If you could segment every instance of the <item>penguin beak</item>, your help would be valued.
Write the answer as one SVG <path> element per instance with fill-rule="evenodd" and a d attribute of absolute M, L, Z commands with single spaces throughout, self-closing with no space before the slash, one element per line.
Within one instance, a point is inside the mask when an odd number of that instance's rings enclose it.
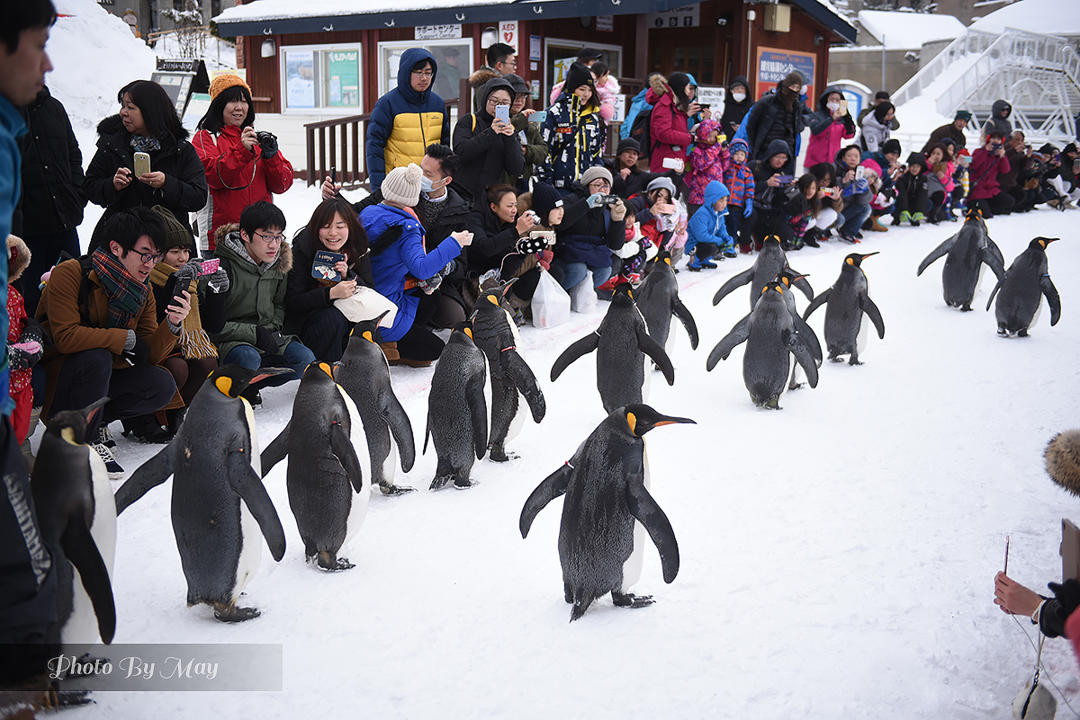
<path fill-rule="evenodd" d="M 880 251 L 875 251 L 870 253 L 864 254 L 862 254 L 860 260 L 864 260 L 869 257 L 872 256 L 876 255 L 880 253 Z"/>
<path fill-rule="evenodd" d="M 292 368 L 277 368 L 269 367 L 267 368 L 260 368 L 258 373 L 254 375 L 248 384 L 253 384 L 261 381 L 267 378 L 292 372 Z"/>
<path fill-rule="evenodd" d="M 662 419 L 654 423 L 653 427 L 657 427 L 665 425 L 676 424 L 696 424 L 696 421 L 686 418 L 671 416 L 662 416 Z"/>
<path fill-rule="evenodd" d="M 107 396 L 101 398 L 88 406 L 81 411 L 86 420 L 87 424 L 91 423 L 98 413 L 111 399 Z"/>
<path fill-rule="evenodd" d="M 1051 243 L 1056 241 L 1061 238 L 1053 238 L 1039 237 L 1039 241 L 1044 250 Z"/>

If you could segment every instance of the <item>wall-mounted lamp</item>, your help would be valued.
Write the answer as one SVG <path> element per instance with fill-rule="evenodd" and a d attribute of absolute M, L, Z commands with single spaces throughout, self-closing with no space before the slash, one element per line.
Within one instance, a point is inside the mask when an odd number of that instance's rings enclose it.
<path fill-rule="evenodd" d="M 747 19 L 749 22 L 753 22 L 756 18 L 756 11 L 752 9 L 747 11 Z"/>
<path fill-rule="evenodd" d="M 498 32 L 497 28 L 491 27 L 487 27 L 482 30 L 480 44 L 481 42 L 481 49 L 486 49 L 498 41 Z"/>
<path fill-rule="evenodd" d="M 276 52 L 276 48 L 274 40 L 270 38 L 266 38 L 261 45 L 260 54 L 262 58 L 270 58 L 275 56 Z"/>
<path fill-rule="evenodd" d="M 823 43 L 824 39 L 821 34 L 815 34 L 813 37 L 813 41 L 815 46 L 819 46 Z"/>

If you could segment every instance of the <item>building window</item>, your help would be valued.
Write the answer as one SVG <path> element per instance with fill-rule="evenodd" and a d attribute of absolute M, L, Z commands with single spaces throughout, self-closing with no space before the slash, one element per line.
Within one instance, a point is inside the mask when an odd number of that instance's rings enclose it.
<path fill-rule="evenodd" d="M 360 45 L 333 46 L 285 46 L 281 52 L 281 75 L 283 84 L 284 110 L 319 110 L 359 112 L 362 106 L 360 87 L 361 69 L 361 58 Z"/>
<path fill-rule="evenodd" d="M 554 38 L 545 38 L 545 48 L 544 61 L 546 88 L 541 100 L 546 107 L 551 88 L 564 80 L 566 73 L 575 61 L 579 52 L 587 46 L 603 52 L 601 59 L 607 65 L 612 76 L 619 78 L 621 73 L 622 47 L 617 45 L 602 44 L 577 40 L 569 40 Z"/>
<path fill-rule="evenodd" d="M 379 95 L 384 95 L 391 89 L 397 87 L 397 74 L 401 56 L 409 48 L 422 47 L 430 52 L 435 59 L 438 67 L 433 90 L 443 101 L 458 98 L 460 91 L 460 80 L 465 79 L 473 72 L 472 54 L 472 39 L 463 39 L 380 42 L 378 46 L 379 58 Z"/>

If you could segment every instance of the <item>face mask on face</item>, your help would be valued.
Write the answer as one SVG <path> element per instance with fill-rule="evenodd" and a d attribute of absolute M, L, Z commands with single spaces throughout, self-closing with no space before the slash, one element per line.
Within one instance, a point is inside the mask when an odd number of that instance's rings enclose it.
<path fill-rule="evenodd" d="M 737 103 L 741 102 L 746 99 L 746 94 L 742 92 L 732 92 L 731 96 L 733 100 Z"/>
<path fill-rule="evenodd" d="M 429 193 L 436 189 L 433 181 L 425 176 L 421 176 L 420 183 L 422 192 Z"/>
<path fill-rule="evenodd" d="M 826 104 L 830 111 L 835 112 L 840 108 L 840 102 L 830 102 Z"/>

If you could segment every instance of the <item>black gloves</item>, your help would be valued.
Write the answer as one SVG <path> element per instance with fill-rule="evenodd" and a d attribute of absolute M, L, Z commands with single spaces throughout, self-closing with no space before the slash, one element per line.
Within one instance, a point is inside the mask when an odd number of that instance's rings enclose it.
<path fill-rule="evenodd" d="M 274 157 L 278 152 L 278 141 L 275 135 L 266 131 L 260 131 L 255 134 L 262 151 L 262 156 L 267 159 Z"/>
<path fill-rule="evenodd" d="M 39 342 L 31 343 L 8 344 L 8 357 L 9 365 L 11 370 L 23 370 L 33 367 L 40 359 L 43 353 L 43 348 Z"/>
<path fill-rule="evenodd" d="M 267 355 L 278 355 L 282 338 L 279 332 L 273 331 L 261 326 L 256 326 L 256 339 L 255 344 L 257 348 Z"/>
<path fill-rule="evenodd" d="M 145 341 L 138 337 L 130 350 L 124 350 L 121 356 L 132 366 L 136 366 L 144 364 L 148 361 L 149 355 L 149 347 Z"/>

